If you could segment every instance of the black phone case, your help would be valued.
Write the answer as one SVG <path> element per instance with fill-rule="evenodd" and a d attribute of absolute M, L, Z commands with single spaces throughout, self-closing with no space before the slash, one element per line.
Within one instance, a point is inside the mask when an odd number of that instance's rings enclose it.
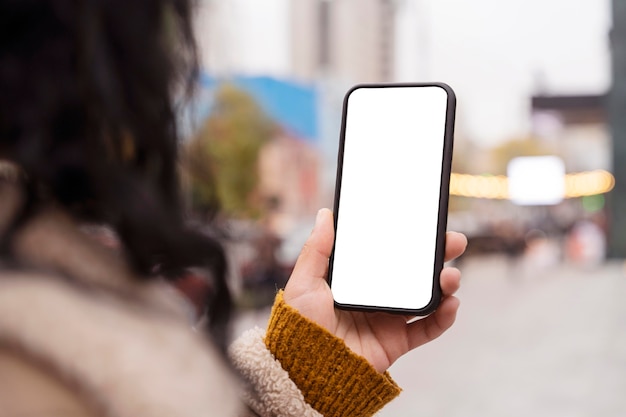
<path fill-rule="evenodd" d="M 381 306 L 357 305 L 345 304 L 334 302 L 336 307 L 344 310 L 367 311 L 380 311 L 397 314 L 416 316 L 426 316 L 435 311 L 440 304 L 441 298 L 440 274 L 443 268 L 445 252 L 445 237 L 447 226 L 450 181 L 453 150 L 456 104 L 456 95 L 449 85 L 439 82 L 430 83 L 382 83 L 358 84 L 352 87 L 346 94 L 343 101 L 342 117 L 338 155 L 334 205 L 334 226 L 337 231 L 337 225 L 342 176 L 348 99 L 355 90 L 362 88 L 417 87 L 439 87 L 445 90 L 447 94 L 446 119 L 442 157 L 442 169 L 438 218 L 437 236 L 432 294 L 430 302 L 422 309 L 403 309 Z M 334 258 L 334 245 L 329 261 L 328 281 L 332 291 L 332 277 Z"/>

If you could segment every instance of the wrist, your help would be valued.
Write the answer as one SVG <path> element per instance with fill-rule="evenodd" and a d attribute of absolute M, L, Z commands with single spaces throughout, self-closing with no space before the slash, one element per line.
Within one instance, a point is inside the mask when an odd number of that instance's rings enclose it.
<path fill-rule="evenodd" d="M 372 415 L 400 393 L 400 389 L 387 373 L 380 373 L 363 358 L 350 350 L 343 341 L 312 321 L 299 314 L 297 310 L 285 303 L 282 292 L 277 295 L 269 323 L 265 341 L 266 345 L 302 392 L 307 402 L 324 416 L 358 415 L 363 416 Z"/>

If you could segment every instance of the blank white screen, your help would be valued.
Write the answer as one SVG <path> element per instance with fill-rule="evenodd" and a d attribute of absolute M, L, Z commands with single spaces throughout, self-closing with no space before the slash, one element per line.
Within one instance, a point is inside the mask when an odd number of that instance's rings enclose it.
<path fill-rule="evenodd" d="M 335 300 L 342 304 L 412 309 L 421 309 L 428 305 L 432 297 L 434 268 L 447 103 L 447 92 L 439 86 L 415 87 L 358 88 L 348 96 L 342 173 L 331 286 Z"/>

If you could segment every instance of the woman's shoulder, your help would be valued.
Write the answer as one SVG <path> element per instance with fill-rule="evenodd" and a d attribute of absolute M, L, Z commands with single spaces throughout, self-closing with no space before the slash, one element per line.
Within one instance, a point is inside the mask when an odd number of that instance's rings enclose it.
<path fill-rule="evenodd" d="M 18 352 L 16 348 L 4 346 L 0 348 L 0 369 L 3 376 L 0 380 L 0 406 L 1 414 L 7 416 L 17 416 L 46 415 L 51 417 L 62 416 L 90 417 L 100 415 L 96 405 L 88 403 L 79 393 L 78 389 L 46 367 L 43 363 L 36 363 Z"/>
<path fill-rule="evenodd" d="M 90 403 L 103 404 L 120 410 L 119 415 L 192 415 L 192 410 L 197 411 L 224 407 L 224 415 L 236 415 L 239 405 L 233 377 L 221 357 L 202 335 L 195 332 L 185 318 L 145 302 L 129 293 L 123 296 L 108 290 L 99 290 L 43 273 L 4 270 L 0 272 L 0 345 L 9 347 L 32 365 L 44 368 L 46 372 L 62 377 L 64 383 L 72 383 L 81 388 L 81 393 Z M 149 293 L 166 293 L 165 289 L 152 288 Z"/>

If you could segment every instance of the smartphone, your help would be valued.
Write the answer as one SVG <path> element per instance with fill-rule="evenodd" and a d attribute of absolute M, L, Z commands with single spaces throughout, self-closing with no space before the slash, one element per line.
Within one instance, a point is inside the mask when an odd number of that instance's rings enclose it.
<path fill-rule="evenodd" d="M 453 142 L 456 99 L 453 90 L 444 83 L 422 84 L 368 84 L 358 85 L 349 90 L 344 99 L 338 159 L 334 206 L 335 220 L 335 240 L 329 266 L 329 280 L 336 307 L 345 309 L 381 311 L 417 316 L 429 315 L 437 308 L 441 297 L 439 274 L 443 269 Z"/>

